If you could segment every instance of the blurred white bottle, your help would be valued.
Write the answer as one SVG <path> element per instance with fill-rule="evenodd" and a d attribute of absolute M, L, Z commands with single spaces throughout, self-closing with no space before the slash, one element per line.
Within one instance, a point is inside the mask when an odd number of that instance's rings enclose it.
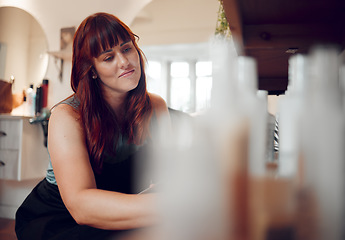
<path fill-rule="evenodd" d="M 35 108 L 36 100 L 35 102 L 36 97 L 35 92 L 33 88 L 33 84 L 30 84 L 29 88 L 26 90 L 26 94 L 27 110 L 28 111 L 27 114 L 29 116 L 35 116 Z"/>
<path fill-rule="evenodd" d="M 194 120 L 193 126 L 186 122 L 182 122 L 174 127 L 174 131 L 169 134 L 162 135 L 162 141 L 158 141 L 161 146 L 157 150 L 159 163 L 158 170 L 163 187 L 161 196 L 162 216 L 163 216 L 161 234 L 158 239 L 166 239 L 193 240 L 206 239 L 219 240 L 228 239 L 228 232 L 229 226 L 227 205 L 229 205 L 228 194 L 230 184 L 225 176 L 232 163 L 225 155 L 229 148 L 228 142 L 229 134 L 236 123 L 236 93 L 235 82 L 231 70 L 235 55 L 233 44 L 225 39 L 217 38 L 210 41 L 210 50 L 212 57 L 213 74 L 212 101 L 211 107 L 208 112 Z"/>
<path fill-rule="evenodd" d="M 249 171 L 253 176 L 262 177 L 266 174 L 266 161 L 267 137 L 267 123 L 268 119 L 267 102 L 267 93 L 263 95 L 263 91 L 258 94 L 258 81 L 256 60 L 251 57 L 239 56 L 237 62 L 237 70 L 238 92 L 238 103 L 239 107 L 245 116 L 247 116 L 249 120 L 250 131 L 249 136 Z"/>
<path fill-rule="evenodd" d="M 343 109 L 341 103 L 341 97 L 339 83 L 339 52 L 335 47 L 321 46 L 313 49 L 310 55 L 310 81 L 305 92 L 305 103 L 302 116 L 302 126 L 301 130 L 302 134 L 302 152 L 304 161 L 305 187 L 311 190 L 316 204 L 314 218 L 317 228 L 314 232 L 317 240 L 331 239 L 336 240 L 344 239 L 343 231 L 344 207 L 344 185 L 345 181 L 344 176 L 344 140 L 345 134 Z"/>
<path fill-rule="evenodd" d="M 280 177 L 284 177 L 295 178 L 297 173 L 299 148 L 301 133 L 301 119 L 303 99 L 305 88 L 308 78 L 307 74 L 308 60 L 307 56 L 300 54 L 292 56 L 289 60 L 289 81 L 287 90 L 284 97 L 279 102 L 278 108 L 279 122 L 279 160 L 278 173 Z"/>

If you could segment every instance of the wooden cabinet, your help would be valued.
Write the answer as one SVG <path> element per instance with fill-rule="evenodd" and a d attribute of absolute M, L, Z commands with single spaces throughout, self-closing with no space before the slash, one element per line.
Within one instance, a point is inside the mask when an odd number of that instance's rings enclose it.
<path fill-rule="evenodd" d="M 44 144 L 43 130 L 40 124 L 30 124 L 28 117 L 5 115 L 0 115 L 0 179 L 15 180 L 19 181 L 24 180 L 44 177 L 48 165 L 49 159 L 47 150 Z"/>

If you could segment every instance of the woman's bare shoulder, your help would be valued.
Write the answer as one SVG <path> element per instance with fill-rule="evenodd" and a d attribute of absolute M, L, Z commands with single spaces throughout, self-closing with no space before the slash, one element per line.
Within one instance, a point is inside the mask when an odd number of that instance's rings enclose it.
<path fill-rule="evenodd" d="M 79 113 L 76 109 L 71 106 L 67 104 L 60 104 L 58 105 L 52 109 L 51 114 L 49 120 L 49 129 L 57 127 L 57 128 L 61 130 L 64 129 L 78 128 L 79 130 L 81 126 L 80 123 L 80 117 Z M 63 128 L 59 127 L 63 125 Z"/>
<path fill-rule="evenodd" d="M 51 110 L 51 117 L 49 118 L 68 118 L 79 119 L 79 112 L 73 107 L 67 104 L 60 104 L 56 106 Z"/>
<path fill-rule="evenodd" d="M 154 111 L 156 111 L 158 113 L 167 113 L 168 111 L 167 105 L 165 101 L 162 97 L 158 95 L 153 93 L 149 93 L 150 99 L 151 100 Z"/>

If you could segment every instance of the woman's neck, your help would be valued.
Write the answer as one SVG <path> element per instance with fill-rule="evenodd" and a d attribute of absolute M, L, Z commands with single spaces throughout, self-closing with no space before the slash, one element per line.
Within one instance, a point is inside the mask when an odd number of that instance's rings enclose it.
<path fill-rule="evenodd" d="M 110 106 L 112 110 L 113 110 L 117 117 L 119 122 L 122 123 L 123 118 L 124 120 L 125 110 L 125 103 L 127 94 L 120 94 L 122 95 L 116 94 L 117 95 L 111 94 L 113 95 L 105 95 L 105 100 Z"/>

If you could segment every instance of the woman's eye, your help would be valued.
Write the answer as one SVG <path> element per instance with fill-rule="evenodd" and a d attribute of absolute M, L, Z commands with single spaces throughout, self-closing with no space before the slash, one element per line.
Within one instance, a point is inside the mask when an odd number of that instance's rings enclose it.
<path fill-rule="evenodd" d="M 128 52 L 133 48 L 130 47 L 128 47 L 123 50 L 124 53 Z"/>
<path fill-rule="evenodd" d="M 113 58 L 113 56 L 108 56 L 104 58 L 104 61 L 111 61 Z"/>

